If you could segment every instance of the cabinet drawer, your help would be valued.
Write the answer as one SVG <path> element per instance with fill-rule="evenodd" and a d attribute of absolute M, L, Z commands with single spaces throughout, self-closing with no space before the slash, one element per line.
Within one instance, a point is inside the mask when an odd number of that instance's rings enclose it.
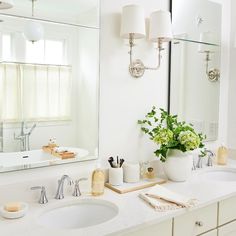
<path fill-rule="evenodd" d="M 221 225 L 227 223 L 236 219 L 236 196 L 219 202 L 219 225 Z"/>
<path fill-rule="evenodd" d="M 201 234 L 217 227 L 217 203 L 198 209 L 194 211 L 189 212 L 185 214 L 174 218 L 174 232 L 173 236 L 193 236 Z"/>
<path fill-rule="evenodd" d="M 172 220 L 168 220 L 158 224 L 154 225 L 139 229 L 138 228 L 130 231 L 126 233 L 114 234 L 117 236 L 172 236 Z"/>
<path fill-rule="evenodd" d="M 218 229 L 218 236 L 235 236 L 236 234 L 236 222 L 232 222 L 232 223 L 227 224 L 223 226 Z"/>

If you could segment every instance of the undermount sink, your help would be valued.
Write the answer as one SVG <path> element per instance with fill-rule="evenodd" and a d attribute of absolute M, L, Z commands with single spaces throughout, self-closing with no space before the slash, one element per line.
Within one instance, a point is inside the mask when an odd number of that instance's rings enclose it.
<path fill-rule="evenodd" d="M 41 226 L 45 226 L 49 228 L 60 229 L 78 229 L 92 226 L 106 222 L 115 217 L 118 213 L 118 207 L 114 204 L 110 202 L 104 200 L 84 199 L 76 203 L 73 203 L 49 210 L 40 215 L 38 219 L 38 222 Z"/>
<path fill-rule="evenodd" d="M 209 170 L 202 173 L 201 174 L 202 177 L 207 180 L 216 181 L 220 181 L 231 182 L 236 181 L 236 169 L 216 169 L 214 170 Z"/>

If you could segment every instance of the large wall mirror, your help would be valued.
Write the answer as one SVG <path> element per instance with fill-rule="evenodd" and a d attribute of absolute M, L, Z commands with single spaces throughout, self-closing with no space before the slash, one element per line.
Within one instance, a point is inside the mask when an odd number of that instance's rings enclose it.
<path fill-rule="evenodd" d="M 171 44 L 170 77 L 169 109 L 171 113 L 178 114 L 180 119 L 192 123 L 197 130 L 207 136 L 207 141 L 212 141 L 217 139 L 218 135 L 219 98 L 220 84 L 220 50 L 221 28 L 221 5 L 213 1 L 203 0 L 172 0 L 171 4 L 174 39 Z"/>
<path fill-rule="evenodd" d="M 99 0 L 59 0 L 55 5 L 55 0 L 39 0 L 35 1 L 23 0 L 14 0 L 14 6 L 10 9 L 0 9 L 0 146 L 0 172 L 16 170 L 96 159 L 98 155 L 98 107 L 99 85 Z M 36 39 L 30 38 L 38 34 L 37 30 L 44 32 Z M 32 19 L 32 11 L 34 7 L 34 16 Z M 35 24 L 32 30 L 32 20 Z"/>

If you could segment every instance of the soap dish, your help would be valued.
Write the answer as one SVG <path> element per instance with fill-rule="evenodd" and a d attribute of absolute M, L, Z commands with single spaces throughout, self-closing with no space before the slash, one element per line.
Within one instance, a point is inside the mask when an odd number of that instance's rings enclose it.
<path fill-rule="evenodd" d="M 2 217 L 9 219 L 15 219 L 20 218 L 24 216 L 28 210 L 28 204 L 24 202 L 19 203 L 21 204 L 21 210 L 20 210 L 16 212 L 10 212 L 5 210 L 3 205 L 2 207 L 1 205 L 0 209 L 0 213 Z"/>

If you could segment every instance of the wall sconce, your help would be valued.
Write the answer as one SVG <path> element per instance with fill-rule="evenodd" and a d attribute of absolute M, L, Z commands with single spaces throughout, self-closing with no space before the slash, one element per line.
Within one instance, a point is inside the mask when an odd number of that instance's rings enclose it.
<path fill-rule="evenodd" d="M 122 38 L 129 39 L 129 43 L 130 51 L 129 50 L 130 58 L 129 71 L 132 77 L 138 78 L 143 76 L 145 70 L 159 70 L 161 63 L 161 51 L 165 49 L 162 47 L 164 42 L 169 42 L 173 37 L 172 33 L 171 20 L 170 12 L 161 10 L 153 12 L 150 17 L 149 41 L 157 43 L 157 53 L 158 61 L 156 67 L 149 67 L 145 66 L 143 62 L 139 59 L 133 60 L 133 54 L 134 40 L 144 38 L 146 34 L 145 25 L 145 17 L 143 8 L 137 5 L 128 5 L 123 7 L 121 25 L 121 30 L 120 34 Z"/>
<path fill-rule="evenodd" d="M 219 81 L 220 75 L 220 70 L 216 68 L 209 69 L 209 62 L 211 61 L 210 56 L 210 55 L 216 51 L 216 46 L 218 45 L 211 45 L 216 41 L 215 39 L 215 35 L 211 32 L 207 31 L 209 32 L 204 32 L 200 34 L 200 42 L 202 42 L 200 45 L 199 43 L 198 52 L 207 54 L 206 55 L 205 57 L 206 65 L 206 74 L 210 82 L 215 82 Z"/>

